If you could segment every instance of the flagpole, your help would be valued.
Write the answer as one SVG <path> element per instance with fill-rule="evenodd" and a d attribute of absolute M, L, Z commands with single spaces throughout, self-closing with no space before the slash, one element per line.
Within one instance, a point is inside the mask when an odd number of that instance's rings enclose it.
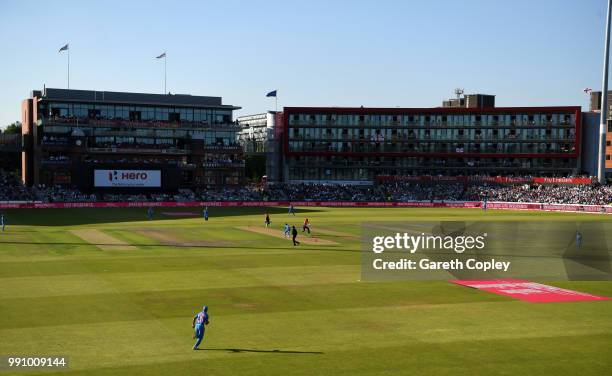
<path fill-rule="evenodd" d="M 164 56 L 164 94 L 167 94 L 167 85 L 166 87 L 167 79 L 167 68 L 166 63 L 167 59 L 167 55 Z M 165 52 L 163 53 L 165 54 Z"/>
<path fill-rule="evenodd" d="M 68 91 L 70 88 L 70 48 L 68 48 L 67 51 L 67 60 L 68 58 L 67 67 L 67 75 L 68 73 L 67 81 L 67 85 Z"/>

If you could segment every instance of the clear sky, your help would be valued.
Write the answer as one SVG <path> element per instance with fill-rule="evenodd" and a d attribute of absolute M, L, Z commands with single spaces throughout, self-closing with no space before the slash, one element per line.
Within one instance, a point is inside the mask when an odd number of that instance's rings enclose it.
<path fill-rule="evenodd" d="M 606 0 L 472 0 L 268 1 L 40 1 L 0 0 L 0 127 L 20 119 L 20 103 L 32 90 L 47 87 L 66 87 L 66 56 L 57 52 L 66 43 L 70 43 L 71 88 L 139 92 L 163 92 L 163 61 L 153 58 L 166 50 L 168 57 L 168 90 L 174 93 L 222 96 L 225 103 L 244 107 L 237 115 L 256 113 L 274 109 L 274 99 L 264 97 L 268 91 L 278 89 L 280 106 L 380 106 L 431 107 L 452 96 L 455 87 L 464 87 L 466 92 L 496 94 L 497 106 L 576 105 L 588 106 L 588 98 L 581 90 L 587 87 L 600 90 Z"/>

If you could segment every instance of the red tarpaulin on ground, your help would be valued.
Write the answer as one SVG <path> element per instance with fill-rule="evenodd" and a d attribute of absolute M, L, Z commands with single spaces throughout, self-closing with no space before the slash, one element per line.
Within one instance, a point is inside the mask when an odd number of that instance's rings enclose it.
<path fill-rule="evenodd" d="M 606 300 L 611 300 L 611 298 L 570 290 L 524 280 L 514 279 L 502 279 L 498 280 L 451 280 L 450 282 L 456 284 L 490 292 L 495 294 L 507 296 L 533 303 L 560 302 L 583 301 Z"/>

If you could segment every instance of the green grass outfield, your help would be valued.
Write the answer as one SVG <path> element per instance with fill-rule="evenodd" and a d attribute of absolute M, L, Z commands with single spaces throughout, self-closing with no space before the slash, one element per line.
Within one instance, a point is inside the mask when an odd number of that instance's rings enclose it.
<path fill-rule="evenodd" d="M 297 217 L 288 217 L 286 208 L 269 208 L 274 228 L 280 229 L 287 219 L 298 226 L 306 215 L 312 220 L 315 235 L 338 244 L 291 246 L 290 241 L 237 229 L 242 226 L 263 226 L 264 208 L 210 208 L 211 219 L 206 224 L 200 216 L 188 218 L 165 216 L 161 212 L 200 211 L 196 208 L 157 208 L 154 221 L 145 221 L 146 209 L 49 209 L 5 211 L 10 226 L 0 237 L 0 355 L 68 355 L 71 375 L 333 375 L 608 375 L 612 369 L 612 301 L 532 304 L 440 281 L 360 282 L 360 222 L 365 221 L 456 220 L 569 220 L 602 221 L 601 215 L 502 211 L 482 211 L 477 209 L 323 208 L 299 208 Z M 210 306 L 211 321 L 201 351 L 193 351 L 191 319 L 204 303 Z M 612 282 L 550 282 L 554 285 L 612 297 Z M 74 234 L 86 228 L 133 247 L 115 249 L 93 244 Z M 317 234 L 318 229 L 339 231 L 345 234 Z"/>

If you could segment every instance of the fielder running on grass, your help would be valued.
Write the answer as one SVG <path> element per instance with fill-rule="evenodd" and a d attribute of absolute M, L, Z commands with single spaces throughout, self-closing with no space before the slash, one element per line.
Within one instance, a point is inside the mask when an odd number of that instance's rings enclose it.
<path fill-rule="evenodd" d="M 192 328 L 196 329 L 195 330 L 194 337 L 192 337 L 197 339 L 195 344 L 192 348 L 197 351 L 203 339 L 205 330 L 205 325 L 209 325 L 209 316 L 207 312 L 208 308 L 207 306 L 204 306 L 202 311 L 195 315 L 193 319 Z"/>

